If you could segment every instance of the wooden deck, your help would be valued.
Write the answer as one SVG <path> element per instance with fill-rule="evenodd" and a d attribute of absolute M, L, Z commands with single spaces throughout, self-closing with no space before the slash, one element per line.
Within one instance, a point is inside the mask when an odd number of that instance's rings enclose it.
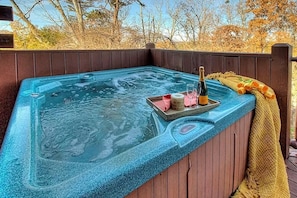
<path fill-rule="evenodd" d="M 289 158 L 286 160 L 287 168 L 288 178 L 290 190 L 291 198 L 297 198 L 297 149 L 290 148 L 289 154 Z"/>

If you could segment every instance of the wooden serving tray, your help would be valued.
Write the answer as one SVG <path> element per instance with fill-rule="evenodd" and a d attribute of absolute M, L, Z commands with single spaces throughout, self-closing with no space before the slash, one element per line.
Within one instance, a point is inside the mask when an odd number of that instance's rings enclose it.
<path fill-rule="evenodd" d="M 198 105 L 195 107 L 185 107 L 184 110 L 179 111 L 171 109 L 171 108 L 166 111 L 167 112 L 164 111 L 154 104 L 154 102 L 162 100 L 162 97 L 164 96 L 156 96 L 154 97 L 148 97 L 146 100 L 149 105 L 155 110 L 158 115 L 159 115 L 167 121 L 173 120 L 181 117 L 193 115 L 202 113 L 214 108 L 220 105 L 220 102 L 210 99 L 208 105 L 202 106 Z M 185 92 L 181 93 L 184 94 L 185 94 Z"/>

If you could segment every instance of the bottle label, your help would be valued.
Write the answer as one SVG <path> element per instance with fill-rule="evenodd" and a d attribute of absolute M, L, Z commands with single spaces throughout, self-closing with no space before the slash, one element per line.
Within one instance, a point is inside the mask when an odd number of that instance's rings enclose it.
<path fill-rule="evenodd" d="M 207 105 L 208 103 L 208 96 L 201 96 L 200 94 L 199 99 L 199 105 Z"/>

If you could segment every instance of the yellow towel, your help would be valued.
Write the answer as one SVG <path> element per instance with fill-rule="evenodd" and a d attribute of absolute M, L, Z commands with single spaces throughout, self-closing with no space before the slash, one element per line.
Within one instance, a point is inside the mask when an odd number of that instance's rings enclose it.
<path fill-rule="evenodd" d="M 254 94 L 256 98 L 256 107 L 249 138 L 248 159 L 246 174 L 244 179 L 232 197 L 239 198 L 245 197 L 248 198 L 252 197 L 271 198 L 285 198 L 290 196 L 288 181 L 285 163 L 282 154 L 279 141 L 281 124 L 278 104 L 273 90 L 264 84 L 254 79 L 238 75 L 232 72 L 227 72 L 225 73 L 214 73 L 207 76 L 210 79 L 217 79 L 223 84 L 235 90 L 240 94 L 243 94 L 247 92 Z"/>

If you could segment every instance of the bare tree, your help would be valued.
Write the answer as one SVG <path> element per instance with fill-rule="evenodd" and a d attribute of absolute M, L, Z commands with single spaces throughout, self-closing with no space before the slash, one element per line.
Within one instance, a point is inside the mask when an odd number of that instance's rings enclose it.
<path fill-rule="evenodd" d="M 141 31 L 143 39 L 142 39 L 144 44 L 150 42 L 156 43 L 161 42 L 168 43 L 172 46 L 175 47 L 173 38 L 176 32 L 176 28 L 177 18 L 174 8 L 175 0 L 154 0 L 150 5 L 145 7 L 145 9 L 140 8 L 140 15 L 139 13 L 141 24 Z M 172 17 L 169 16 L 168 11 L 170 7 L 170 13 Z"/>
<path fill-rule="evenodd" d="M 107 0 L 111 7 L 112 7 L 113 15 L 112 33 L 112 37 L 111 38 L 112 42 L 116 42 L 116 44 L 119 44 L 121 40 L 121 25 L 119 17 L 119 14 L 122 9 L 123 8 L 132 4 L 133 3 L 137 3 L 141 6 L 144 7 L 145 5 L 139 0 Z"/>
<path fill-rule="evenodd" d="M 186 0 L 181 2 L 181 9 L 182 11 L 179 23 L 180 26 L 183 30 L 187 38 L 187 41 L 192 43 L 192 46 L 201 45 L 201 41 L 205 41 L 204 36 L 210 34 L 212 27 L 215 23 L 214 22 L 214 11 L 213 13 L 214 8 L 211 6 L 215 5 L 210 1 L 197 0 Z"/>
<path fill-rule="evenodd" d="M 178 5 L 178 3 L 170 1 L 171 2 L 167 2 L 166 9 L 169 16 L 169 20 L 170 22 L 167 27 L 167 31 L 166 31 L 168 35 L 167 36 L 173 46 L 176 48 L 176 46 L 174 42 L 174 37 L 178 36 L 177 35 L 178 29 L 178 25 L 181 15 L 182 8 Z"/>
<path fill-rule="evenodd" d="M 84 14 L 82 5 L 82 1 L 78 0 L 67 0 L 66 2 L 67 6 L 63 5 L 61 0 L 47 0 L 59 14 L 62 19 L 62 24 L 55 21 L 57 17 L 53 18 L 49 13 L 47 17 L 55 23 L 61 25 L 66 28 L 67 33 L 69 39 L 72 40 L 75 45 L 83 48 L 84 44 L 84 27 L 83 16 Z M 38 31 L 38 28 L 33 24 L 29 18 L 32 11 L 33 11 L 36 6 L 44 7 L 45 13 L 48 13 L 46 8 L 42 5 L 47 2 L 39 0 L 32 4 L 27 11 L 21 10 L 20 6 L 19 8 L 20 3 L 18 3 L 14 0 L 10 0 L 15 10 L 15 14 L 26 24 L 36 39 L 42 42 L 42 39 Z M 73 11 L 74 15 L 68 15 Z M 84 1 L 87 2 L 89 1 Z"/>
<path fill-rule="evenodd" d="M 40 3 L 41 2 L 40 0 L 36 2 L 32 5 L 30 7 L 26 12 L 22 10 L 21 9 L 18 5 L 14 0 L 10 0 L 10 1 L 14 8 L 14 12 L 19 18 L 25 22 L 28 27 L 30 31 L 36 38 L 39 42 L 42 42 L 42 40 L 40 36 L 39 35 L 38 30 L 35 25 L 33 25 L 29 19 L 30 14 L 36 5 Z"/>
<path fill-rule="evenodd" d="M 69 17 L 66 13 L 67 13 L 62 6 L 60 0 L 49 0 L 49 1 L 56 9 L 60 14 L 63 20 L 63 25 L 65 25 L 67 33 L 68 31 L 69 33 L 69 37 L 77 46 L 81 46 L 85 44 L 83 44 L 83 39 L 80 37 L 84 35 L 83 32 L 83 27 L 82 29 L 83 24 L 81 6 L 80 8 L 81 4 L 77 2 L 79 1 L 77 0 L 73 0 L 74 3 L 77 8 L 76 9 L 76 16 L 78 23 L 79 31 L 77 32 L 74 25 L 71 21 Z"/>

